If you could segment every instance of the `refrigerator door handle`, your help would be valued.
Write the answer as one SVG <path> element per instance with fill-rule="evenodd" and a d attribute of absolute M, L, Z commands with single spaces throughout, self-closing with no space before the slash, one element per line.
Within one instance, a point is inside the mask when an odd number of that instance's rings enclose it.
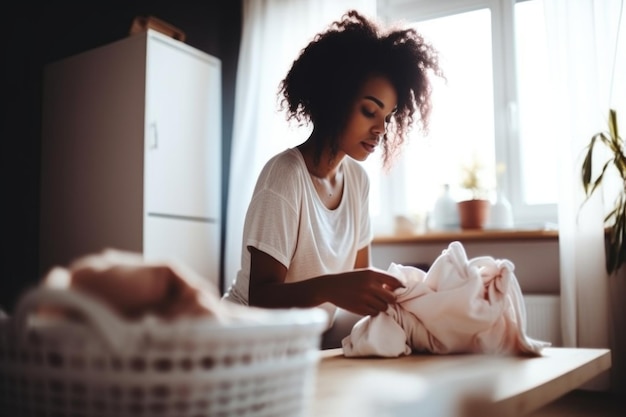
<path fill-rule="evenodd" d="M 157 149 L 158 147 L 158 135 L 156 122 L 152 122 L 149 126 L 149 141 L 148 148 L 151 149 Z"/>

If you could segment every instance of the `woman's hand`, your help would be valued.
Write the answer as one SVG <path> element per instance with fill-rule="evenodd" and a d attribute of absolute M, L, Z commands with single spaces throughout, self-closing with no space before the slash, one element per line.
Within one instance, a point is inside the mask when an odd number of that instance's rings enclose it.
<path fill-rule="evenodd" d="M 359 269 L 334 276 L 324 278 L 326 287 L 324 291 L 328 296 L 328 301 L 339 307 L 357 314 L 376 316 L 379 312 L 383 312 L 387 310 L 389 304 L 394 304 L 396 300 L 395 290 L 404 287 L 403 283 L 396 278 L 382 271 L 370 268 Z"/>
<path fill-rule="evenodd" d="M 215 289 L 209 286 L 207 282 L 185 266 L 172 263 L 148 262 L 139 254 L 114 250 L 107 250 L 101 253 L 80 258 L 74 262 L 67 268 L 54 268 L 44 279 L 42 285 L 58 288 L 69 288 L 78 290 L 102 301 L 126 318 L 137 318 L 149 313 L 167 319 L 183 316 L 214 315 L 217 309 L 219 300 Z"/>
<path fill-rule="evenodd" d="M 325 302 L 329 302 L 341 308 L 360 315 L 376 315 L 380 312 L 387 310 L 388 305 L 396 302 L 395 290 L 404 286 L 398 279 L 387 273 L 373 268 L 359 268 L 347 272 L 316 277 L 296 282 L 285 283 L 287 268 L 267 254 L 251 246 L 251 274 L 249 292 L 250 305 L 272 308 L 307 307 L 317 306 Z"/>

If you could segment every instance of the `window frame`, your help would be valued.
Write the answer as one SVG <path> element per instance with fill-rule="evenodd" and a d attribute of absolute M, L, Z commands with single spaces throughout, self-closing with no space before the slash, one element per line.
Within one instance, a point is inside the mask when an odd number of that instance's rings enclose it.
<path fill-rule="evenodd" d="M 523 182 L 521 159 L 515 155 L 521 155 L 520 135 L 517 127 L 519 122 L 517 112 L 518 100 L 515 43 L 515 20 L 514 16 L 515 0 L 378 0 L 377 10 L 378 18 L 385 22 L 417 22 L 486 8 L 490 10 L 492 19 L 491 24 L 493 56 L 494 131 L 496 164 L 504 163 L 507 169 L 499 188 L 508 198 L 513 208 L 516 228 L 542 228 L 557 225 L 557 204 L 540 204 L 532 205 L 524 203 L 522 194 Z M 404 181 L 398 171 L 402 170 L 400 165 L 393 174 L 381 179 L 381 189 L 392 188 L 391 182 Z M 402 204 L 401 198 L 390 198 L 389 193 L 380 193 L 385 195 L 382 204 Z M 392 212 L 391 208 L 387 206 L 387 212 Z"/>

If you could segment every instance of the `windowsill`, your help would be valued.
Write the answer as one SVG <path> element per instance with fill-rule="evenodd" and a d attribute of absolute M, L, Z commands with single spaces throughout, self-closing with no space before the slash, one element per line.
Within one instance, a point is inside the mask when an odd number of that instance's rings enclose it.
<path fill-rule="evenodd" d="M 558 230 L 534 229 L 508 229 L 504 230 L 461 230 L 439 231 L 430 231 L 425 233 L 417 234 L 378 235 L 374 237 L 373 244 L 402 244 L 425 243 L 435 243 L 457 241 L 465 242 L 472 241 L 482 241 L 486 242 L 505 241 L 546 240 L 558 240 Z"/>

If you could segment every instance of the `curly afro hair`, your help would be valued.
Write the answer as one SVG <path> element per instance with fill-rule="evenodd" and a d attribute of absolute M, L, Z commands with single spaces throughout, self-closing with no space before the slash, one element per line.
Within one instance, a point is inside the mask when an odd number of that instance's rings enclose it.
<path fill-rule="evenodd" d="M 437 51 L 414 29 L 391 28 L 384 32 L 376 23 L 366 18 L 353 9 L 342 16 L 341 20 L 333 22 L 325 32 L 320 33 L 304 48 L 279 86 L 280 108 L 287 111 L 287 121 L 294 120 L 301 124 L 312 123 L 323 142 L 316 143 L 316 164 L 324 146 L 330 146 L 333 155 L 337 153 L 339 137 L 347 122 L 350 110 L 363 83 L 373 75 L 382 75 L 389 79 L 396 91 L 398 100 L 397 107 L 383 142 L 383 166 L 388 167 L 414 123 L 414 112 L 419 110 L 418 127 L 426 134 L 431 106 L 431 85 L 427 72 L 443 77 L 439 64 Z"/>

